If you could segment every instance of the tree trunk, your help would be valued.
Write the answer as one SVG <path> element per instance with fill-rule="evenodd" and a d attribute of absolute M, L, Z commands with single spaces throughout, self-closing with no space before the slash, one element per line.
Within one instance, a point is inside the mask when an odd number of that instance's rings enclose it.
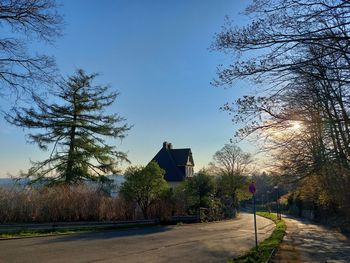
<path fill-rule="evenodd" d="M 143 215 L 144 219 L 146 219 L 147 221 L 148 217 L 148 207 L 143 207 L 141 208 Z"/>
<path fill-rule="evenodd" d="M 65 175 L 65 182 L 67 183 L 71 182 L 72 178 L 74 178 L 73 172 L 74 158 L 74 152 L 75 144 L 74 146 L 76 131 L 76 123 L 77 119 L 76 104 L 76 95 L 74 92 L 73 99 L 73 113 L 74 111 L 73 118 L 73 124 L 71 128 L 70 135 L 70 140 L 68 156 L 67 165 Z"/>

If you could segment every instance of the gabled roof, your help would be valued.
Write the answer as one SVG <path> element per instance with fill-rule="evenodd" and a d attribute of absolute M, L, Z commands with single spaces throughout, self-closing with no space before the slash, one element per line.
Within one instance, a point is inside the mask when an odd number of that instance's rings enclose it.
<path fill-rule="evenodd" d="M 165 142 L 160 150 L 152 160 L 156 161 L 161 168 L 165 170 L 165 179 L 168 181 L 183 181 L 186 176 L 183 171 L 183 169 L 178 168 L 188 165 L 194 166 L 194 164 L 191 150 L 190 148 L 180 149 L 172 149 L 172 145 Z"/>
<path fill-rule="evenodd" d="M 188 162 L 190 157 L 191 159 L 192 157 L 191 149 L 189 148 L 185 148 L 183 149 L 169 149 L 169 151 L 172 156 L 174 160 L 178 167 L 179 166 L 185 166 Z M 193 160 L 192 158 L 192 163 L 194 166 Z"/>

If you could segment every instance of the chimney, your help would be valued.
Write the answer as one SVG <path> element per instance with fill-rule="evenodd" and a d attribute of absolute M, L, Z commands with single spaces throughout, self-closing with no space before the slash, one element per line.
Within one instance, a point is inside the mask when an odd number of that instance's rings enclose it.
<path fill-rule="evenodd" d="M 164 143 L 163 141 L 163 148 L 166 149 L 172 149 L 172 143 L 169 143 L 165 141 Z"/>

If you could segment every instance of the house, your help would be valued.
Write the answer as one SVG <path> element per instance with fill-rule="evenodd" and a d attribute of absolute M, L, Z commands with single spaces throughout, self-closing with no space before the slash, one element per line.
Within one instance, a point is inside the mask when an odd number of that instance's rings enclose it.
<path fill-rule="evenodd" d="M 190 148 L 177 149 L 173 149 L 172 143 L 164 142 L 162 147 L 152 160 L 156 161 L 161 168 L 165 170 L 165 179 L 169 184 L 171 188 L 175 187 L 187 178 L 193 176 L 193 172 L 194 164 L 192 153 Z"/>

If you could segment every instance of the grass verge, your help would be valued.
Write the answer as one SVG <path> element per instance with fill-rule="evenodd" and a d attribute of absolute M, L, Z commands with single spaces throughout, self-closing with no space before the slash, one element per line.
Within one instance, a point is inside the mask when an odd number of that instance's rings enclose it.
<path fill-rule="evenodd" d="M 33 230 L 21 230 L 9 232 L 3 231 L 4 229 L 0 230 L 0 238 L 6 239 L 10 238 L 33 237 L 45 236 L 56 235 L 62 235 L 75 234 L 92 232 L 105 231 L 120 229 L 135 228 L 140 228 L 148 226 L 153 226 L 155 225 L 145 224 L 129 224 L 127 225 L 118 226 L 96 227 L 73 228 L 61 229 L 55 229 Z"/>
<path fill-rule="evenodd" d="M 29 237 L 47 236 L 51 235 L 68 234 L 83 233 L 95 231 L 104 230 L 105 229 L 70 229 L 50 230 L 21 230 L 17 231 L 0 233 L 0 238 L 10 238 Z"/>
<path fill-rule="evenodd" d="M 265 212 L 257 212 L 257 215 L 273 220 L 276 224 L 276 227 L 271 236 L 263 241 L 258 245 L 258 249 L 253 248 L 246 254 L 237 258 L 228 261 L 228 263 L 249 263 L 253 262 L 258 263 L 266 263 L 274 249 L 276 249 L 283 239 L 286 230 L 286 226 L 284 220 L 278 220 L 276 214 Z"/>

